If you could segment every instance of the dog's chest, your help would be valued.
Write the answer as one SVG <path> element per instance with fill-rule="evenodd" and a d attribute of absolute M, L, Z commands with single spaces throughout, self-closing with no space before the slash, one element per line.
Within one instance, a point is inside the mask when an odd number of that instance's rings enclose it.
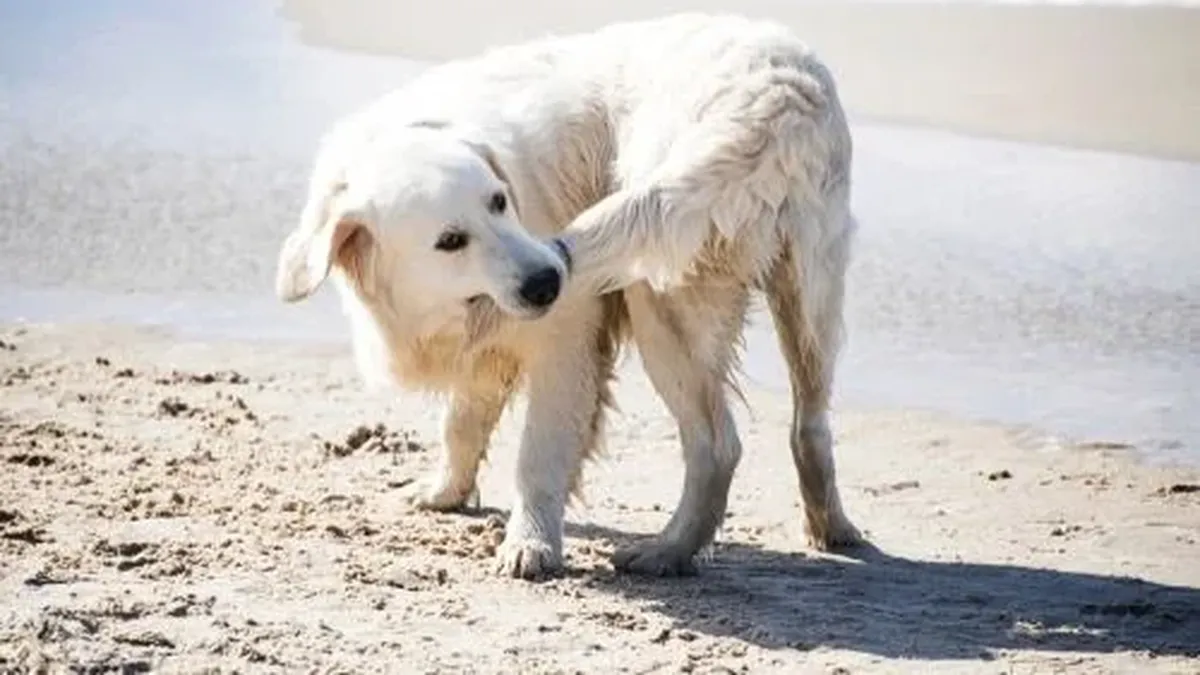
<path fill-rule="evenodd" d="M 393 375 L 403 384 L 423 389 L 443 390 L 456 380 L 461 379 L 462 361 L 462 340 L 449 337 L 436 337 L 415 342 L 406 346 L 393 355 L 392 364 Z"/>
<path fill-rule="evenodd" d="M 438 337 L 424 340 L 412 345 L 401 354 L 396 354 L 392 362 L 393 375 L 402 383 L 408 386 L 433 391 L 445 392 L 481 380 L 504 380 L 510 384 L 519 374 L 519 360 L 506 351 L 496 348 L 470 348 L 463 339 L 452 337 Z"/>

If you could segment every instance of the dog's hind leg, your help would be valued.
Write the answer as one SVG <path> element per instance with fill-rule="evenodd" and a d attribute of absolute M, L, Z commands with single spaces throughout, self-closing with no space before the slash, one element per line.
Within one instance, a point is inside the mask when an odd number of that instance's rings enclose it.
<path fill-rule="evenodd" d="M 835 366 L 841 339 L 844 287 L 853 223 L 844 204 L 834 202 L 829 215 L 844 219 L 826 223 L 796 222 L 790 243 L 767 277 L 765 289 L 782 353 L 787 364 L 793 397 L 793 417 L 790 435 L 790 448 L 798 474 L 809 543 L 821 551 L 856 545 L 862 536 L 844 512 L 837 485 L 828 412 Z M 822 231 L 826 236 L 821 246 L 803 245 L 793 239 L 806 235 L 812 243 Z"/>
<path fill-rule="evenodd" d="M 512 394 L 516 373 L 514 369 L 504 377 L 467 384 L 452 393 L 442 420 L 443 451 L 439 464 L 419 485 L 413 504 L 422 509 L 441 511 L 453 511 L 478 498 L 476 480 L 480 464 L 485 457 L 488 444 L 501 415 Z"/>
<path fill-rule="evenodd" d="M 617 551 L 613 559 L 615 568 L 624 571 L 658 576 L 689 574 L 695 571 L 694 555 L 711 542 L 725 512 L 730 485 L 741 454 L 741 446 L 727 397 L 730 374 L 735 364 L 735 347 L 744 323 L 749 296 L 744 286 L 731 280 L 719 280 L 711 284 L 682 286 L 668 294 L 655 294 L 646 283 L 638 283 L 625 290 L 634 336 L 646 373 L 677 422 L 685 461 L 684 490 L 666 527 L 654 538 Z"/>

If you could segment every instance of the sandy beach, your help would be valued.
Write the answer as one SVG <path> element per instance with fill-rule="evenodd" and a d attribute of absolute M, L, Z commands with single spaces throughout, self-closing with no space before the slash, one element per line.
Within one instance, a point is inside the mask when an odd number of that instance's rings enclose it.
<path fill-rule="evenodd" d="M 911 63 L 966 103 L 891 110 L 903 119 L 1085 149 L 987 139 L 855 119 L 855 202 L 863 226 L 849 285 L 850 339 L 835 392 L 835 446 L 846 508 L 874 545 L 854 558 L 818 554 L 803 545 L 795 475 L 785 443 L 791 408 L 773 337 L 756 311 L 746 340 L 746 406 L 736 410 L 745 450 L 721 539 L 696 578 L 645 581 L 614 574 L 607 557 L 615 547 L 658 530 L 676 499 L 682 475 L 676 430 L 635 359 L 624 364 L 605 457 L 587 469 L 584 502 L 568 511 L 567 574 L 536 585 L 492 576 L 491 555 L 505 524 L 522 407 L 502 421 L 484 473 L 479 512 L 441 516 L 413 511 L 407 492 L 438 455 L 438 405 L 420 397 L 365 388 L 354 371 L 343 320 L 330 292 L 286 308 L 271 296 L 276 250 L 297 216 L 315 137 L 338 114 L 418 73 L 434 48 L 465 50 L 409 23 L 412 51 L 397 51 L 354 22 L 313 26 L 314 3 L 140 4 L 134 0 L 0 5 L 0 352 L 0 672 L 847 673 L 1200 673 L 1200 237 L 1200 163 L 1113 153 L 1126 148 L 1169 157 L 1196 157 L 1200 141 L 1184 112 L 1197 105 L 1186 31 L 1198 15 L 1159 11 L 1123 23 L 1106 10 L 1077 25 L 1110 37 L 1088 48 L 1135 43 L 1170 23 L 1147 57 L 1162 76 L 1134 84 L 1164 92 L 1162 108 L 1131 105 L 1089 119 L 1072 108 L 1104 93 L 1091 80 L 1064 91 L 1061 78 L 1095 62 L 1059 60 L 1029 85 L 1058 98 L 1015 126 L 988 112 L 1016 82 L 984 92 L 956 89 L 980 63 L 953 58 L 954 39 L 913 51 Z M 853 48 L 867 38 L 852 33 L 830 43 L 868 119 L 893 95 L 879 60 Z M 986 44 L 998 50 L 1020 32 L 1009 13 Z M 515 28 L 516 15 L 474 26 L 476 38 Z M 980 8 L 965 24 L 983 34 L 995 16 Z M 1049 19 L 1034 37 L 1044 47 L 1063 19 Z"/>
<path fill-rule="evenodd" d="M 607 556 L 615 546 L 662 526 L 682 475 L 675 430 L 634 362 L 623 370 L 607 457 L 589 467 L 584 503 L 569 513 L 568 572 L 562 579 L 536 584 L 493 577 L 488 564 L 506 515 L 520 409 L 503 422 L 483 478 L 481 511 L 465 515 L 416 514 L 404 502 L 406 487 L 432 464 L 436 450 L 436 410 L 420 399 L 363 391 L 344 348 L 188 340 L 147 329 L 32 325 L 3 328 L 0 509 L 0 668 L 71 665 L 87 672 L 199 671 L 552 673 L 653 672 L 984 672 L 1191 673 L 1200 665 L 1200 471 L 1139 466 L 1120 447 L 1058 445 L 1034 434 L 914 412 L 850 410 L 837 415 L 838 458 L 848 508 L 878 548 L 858 560 L 814 554 L 801 543 L 798 495 L 786 446 L 787 400 L 751 388 L 739 418 L 748 452 L 735 482 L 725 531 L 700 576 L 679 580 L 639 580 L 613 574 Z"/>

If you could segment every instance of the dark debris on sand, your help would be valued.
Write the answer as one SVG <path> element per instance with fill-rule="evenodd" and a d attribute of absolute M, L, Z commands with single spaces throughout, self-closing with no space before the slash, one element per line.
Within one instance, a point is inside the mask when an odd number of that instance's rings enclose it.
<path fill-rule="evenodd" d="M 416 438 L 415 433 L 406 429 L 394 430 L 388 429 L 382 422 L 372 427 L 361 425 L 355 428 L 340 442 L 326 440 L 322 441 L 322 449 L 329 455 L 340 458 L 346 457 L 359 451 L 367 453 L 388 453 L 394 455 L 424 452 L 425 448 Z"/>

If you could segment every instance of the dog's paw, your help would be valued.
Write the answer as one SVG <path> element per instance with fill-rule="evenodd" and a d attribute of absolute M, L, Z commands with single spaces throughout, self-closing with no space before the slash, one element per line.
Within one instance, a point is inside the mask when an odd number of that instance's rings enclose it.
<path fill-rule="evenodd" d="M 558 574 L 562 569 L 563 564 L 561 553 L 557 552 L 546 542 L 533 538 L 511 536 L 506 538 L 497 550 L 496 573 L 505 576 L 530 580 L 542 579 Z"/>
<path fill-rule="evenodd" d="M 677 545 L 660 539 L 651 540 L 618 549 L 613 555 L 612 564 L 618 571 L 646 576 L 665 577 L 690 576 L 697 574 L 697 569 L 694 553 L 683 549 Z"/>
<path fill-rule="evenodd" d="M 807 522 L 806 533 L 809 545 L 816 550 L 824 552 L 833 552 L 855 548 L 865 543 L 865 539 L 860 532 L 843 513 L 837 512 L 826 518 L 809 518 Z"/>
<path fill-rule="evenodd" d="M 429 477 L 415 484 L 413 491 L 409 496 L 410 503 L 419 510 L 446 512 L 469 510 L 478 508 L 480 499 L 477 487 L 473 487 L 469 490 L 462 490 L 441 475 Z"/>

